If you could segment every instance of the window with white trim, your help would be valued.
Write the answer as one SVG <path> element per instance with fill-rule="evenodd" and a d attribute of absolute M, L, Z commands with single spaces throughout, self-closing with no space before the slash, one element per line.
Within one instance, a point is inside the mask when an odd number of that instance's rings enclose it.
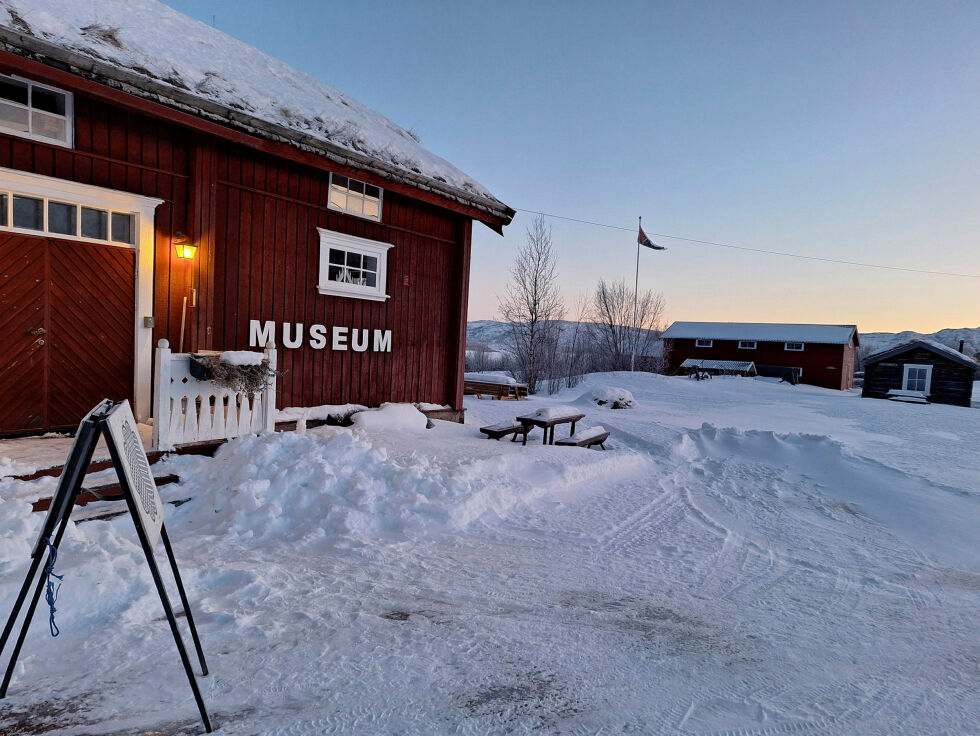
<path fill-rule="evenodd" d="M 757 348 L 757 341 L 747 341 L 743 340 L 739 342 L 739 346 L 738 344 L 739 349 L 753 349 L 753 350 Z"/>
<path fill-rule="evenodd" d="M 783 344 L 786 351 L 804 351 L 804 343 L 800 342 L 787 342 Z"/>
<path fill-rule="evenodd" d="M 11 134 L 68 147 L 72 147 L 72 97 L 70 93 L 17 77 L 0 75 L 0 131 Z"/>
<path fill-rule="evenodd" d="M 713 340 L 709 339 L 696 339 L 695 343 L 695 347 L 700 348 L 711 348 L 713 344 Z"/>
<path fill-rule="evenodd" d="M 902 388 L 907 391 L 917 391 L 928 395 L 931 383 L 931 374 L 933 365 L 921 365 L 907 364 L 904 366 Z"/>
<path fill-rule="evenodd" d="M 331 173 L 330 180 L 328 207 L 335 210 L 377 221 L 381 221 L 381 207 L 383 190 L 378 187 L 347 177 Z"/>
<path fill-rule="evenodd" d="M 52 198 L 0 190 L 0 231 L 17 231 L 32 234 L 44 233 L 51 236 L 128 246 L 135 246 L 137 226 L 135 213 L 92 206 L 79 202 L 67 201 L 63 198 Z"/>
<path fill-rule="evenodd" d="M 318 228 L 320 236 L 320 256 L 318 290 L 323 294 L 368 299 L 378 301 L 386 300 L 386 277 L 387 253 L 392 244 L 367 239 Z"/>

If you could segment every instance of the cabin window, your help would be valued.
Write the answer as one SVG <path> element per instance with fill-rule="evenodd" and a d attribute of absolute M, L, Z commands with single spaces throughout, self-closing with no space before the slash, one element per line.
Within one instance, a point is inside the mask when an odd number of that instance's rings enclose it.
<path fill-rule="evenodd" d="M 786 351 L 804 351 L 804 343 L 800 342 L 787 342 L 783 345 Z"/>
<path fill-rule="evenodd" d="M 35 234 L 42 233 L 57 237 L 130 246 L 135 246 L 136 240 L 137 221 L 135 213 L 88 207 L 82 203 L 0 191 L 0 231 L 23 231 Z"/>
<path fill-rule="evenodd" d="M 695 343 L 695 347 L 702 348 L 711 348 L 713 344 L 713 340 L 709 339 L 696 339 Z"/>
<path fill-rule="evenodd" d="M 12 76 L 0 75 L 0 131 L 19 136 L 70 147 L 72 143 L 72 95 L 66 92 Z"/>
<path fill-rule="evenodd" d="M 908 391 L 916 391 L 928 394 L 931 382 L 932 365 L 921 365 L 905 364 L 904 369 L 903 382 L 902 389 Z"/>
<path fill-rule="evenodd" d="M 739 341 L 739 349 L 757 349 L 757 341 L 746 341 L 742 340 L 744 341 Z"/>
<path fill-rule="evenodd" d="M 347 177 L 331 173 L 328 205 L 330 209 L 334 209 L 350 214 L 377 221 L 381 221 L 381 210 L 382 190 L 378 187 Z"/>
<path fill-rule="evenodd" d="M 393 246 L 389 244 L 318 228 L 320 236 L 320 257 L 318 291 L 323 294 L 383 301 L 387 299 L 386 282 L 387 252 Z"/>

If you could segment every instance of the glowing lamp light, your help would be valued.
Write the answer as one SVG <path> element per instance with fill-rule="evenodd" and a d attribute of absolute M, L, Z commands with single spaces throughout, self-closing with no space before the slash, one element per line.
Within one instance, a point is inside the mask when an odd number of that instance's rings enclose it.
<path fill-rule="evenodd" d="M 199 247 L 191 243 L 188 237 L 181 232 L 175 233 L 173 242 L 178 259 L 191 260 L 194 258 Z"/>

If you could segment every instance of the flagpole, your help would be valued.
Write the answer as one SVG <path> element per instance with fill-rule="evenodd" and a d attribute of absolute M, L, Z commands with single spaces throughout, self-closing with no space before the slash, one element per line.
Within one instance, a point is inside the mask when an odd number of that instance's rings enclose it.
<path fill-rule="evenodd" d="M 636 344 L 638 340 L 637 323 L 638 274 L 640 250 L 639 236 L 637 242 L 636 271 L 634 293 L 634 307 L 633 330 L 633 335 L 631 357 L 631 372 L 635 371 L 635 362 Z M 642 216 L 639 216 L 639 222 L 638 227 L 642 229 Z"/>

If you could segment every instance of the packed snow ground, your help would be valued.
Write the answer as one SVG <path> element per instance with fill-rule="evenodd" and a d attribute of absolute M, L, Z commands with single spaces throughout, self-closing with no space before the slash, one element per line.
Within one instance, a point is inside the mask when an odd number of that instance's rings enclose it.
<path fill-rule="evenodd" d="M 214 459 L 174 458 L 169 467 L 183 478 L 164 498 L 192 500 L 167 510 L 168 523 L 213 674 L 199 680 L 220 734 L 486 734 L 509 733 L 778 734 L 967 734 L 980 732 L 977 608 L 980 598 L 980 470 L 980 411 L 955 407 L 906 405 L 802 386 L 735 378 L 699 382 L 648 375 L 598 375 L 560 396 L 517 402 L 467 399 L 467 424 L 422 429 L 403 416 L 362 429 L 329 428 L 233 441 Z M 7 700 L 0 703 L 0 731 L 11 734 L 50 730 L 65 734 L 198 733 L 197 713 L 127 516 L 72 527 L 57 568 L 66 575 L 58 607 L 59 638 L 52 639 L 39 612 Z M 612 432 L 609 452 L 541 446 L 537 429 L 528 445 L 482 440 L 477 428 L 538 409 L 571 404 Z M 6 480 L 0 491 L 0 605 L 10 609 L 40 517 L 25 511 L 23 483 Z M 613 389 L 631 392 L 637 405 L 623 410 L 600 408 L 589 397 Z"/>

